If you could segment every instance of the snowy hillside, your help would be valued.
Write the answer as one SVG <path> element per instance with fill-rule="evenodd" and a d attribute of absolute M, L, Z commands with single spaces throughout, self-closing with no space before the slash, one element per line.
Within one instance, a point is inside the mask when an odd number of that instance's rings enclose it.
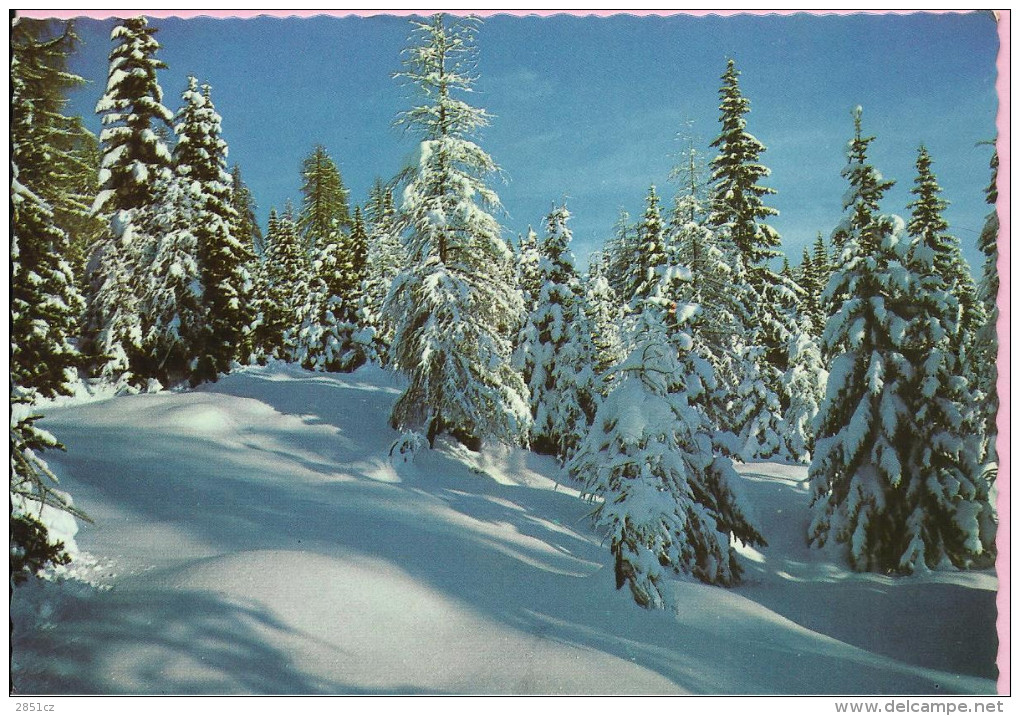
<path fill-rule="evenodd" d="M 95 583 L 31 581 L 14 595 L 13 679 L 21 693 L 993 693 L 995 684 L 995 576 L 990 573 L 948 573 L 902 578 L 850 573 L 829 555 L 805 547 L 806 469 L 765 463 L 741 466 L 742 488 L 770 545 L 759 552 L 744 550 L 745 583 L 732 590 L 677 580 L 677 612 L 641 610 L 626 591 L 615 591 L 611 555 L 590 527 L 589 506 L 558 479 L 555 462 L 523 451 L 488 448 L 478 455 L 445 441 L 405 463 L 387 454 L 397 435 L 386 422 L 400 388 L 389 374 L 369 367 L 350 375 L 326 375 L 277 365 L 242 370 L 193 392 L 141 395 L 48 408 L 44 424 L 69 450 L 49 457 L 64 486 L 95 521 L 78 532 L 77 545 L 95 561 L 81 573 Z"/>

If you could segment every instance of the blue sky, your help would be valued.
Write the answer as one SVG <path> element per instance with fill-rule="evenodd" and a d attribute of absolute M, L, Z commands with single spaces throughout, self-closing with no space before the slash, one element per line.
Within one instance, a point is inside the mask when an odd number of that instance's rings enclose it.
<path fill-rule="evenodd" d="M 852 131 L 851 109 L 863 106 L 865 131 L 876 136 L 871 156 L 876 168 L 897 182 L 882 208 L 905 216 L 918 144 L 926 144 L 950 207 L 945 214 L 972 264 L 978 259 L 974 246 L 988 207 L 982 202 L 992 148 L 976 144 L 995 137 L 995 62 L 998 46 L 995 23 L 988 13 L 892 15 L 775 15 L 638 17 L 622 15 L 600 18 L 560 15 L 548 18 L 500 16 L 488 17 L 477 32 L 480 78 L 471 101 L 496 116 L 477 140 L 504 169 L 504 178 L 492 180 L 508 212 L 501 218 L 508 239 L 543 221 L 553 202 L 565 200 L 572 211 L 576 253 L 582 261 L 610 235 L 621 207 L 639 217 L 650 183 L 669 201 L 675 189 L 667 180 L 679 148 L 677 134 L 688 120 L 706 153 L 718 130 L 718 89 L 728 56 L 736 60 L 743 92 L 752 102 L 747 128 L 768 147 L 761 160 L 773 171 L 768 183 L 779 192 L 770 201 L 781 214 L 772 221 L 794 263 L 819 230 L 827 235 L 840 218 L 845 144 Z M 299 165 L 315 144 L 322 143 L 337 162 L 354 202 L 363 202 L 374 179 L 394 176 L 412 154 L 418 140 L 391 126 L 395 115 L 415 100 L 393 76 L 411 28 L 406 18 L 379 16 L 364 18 L 154 19 L 167 68 L 159 74 L 167 106 L 175 112 L 189 73 L 210 84 L 233 162 L 239 163 L 263 217 L 290 198 L 300 204 Z M 80 19 L 76 25 L 83 42 L 71 68 L 92 83 L 73 94 L 72 109 L 99 131 L 93 108 L 105 86 L 112 21 Z"/>

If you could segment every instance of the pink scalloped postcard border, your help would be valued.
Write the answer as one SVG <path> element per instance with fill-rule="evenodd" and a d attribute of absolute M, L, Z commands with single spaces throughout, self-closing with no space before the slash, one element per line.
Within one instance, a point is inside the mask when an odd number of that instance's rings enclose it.
<path fill-rule="evenodd" d="M 1000 47 L 998 56 L 996 89 L 999 99 L 996 146 L 999 158 L 997 211 L 1000 223 L 1000 236 L 1008 240 L 998 242 L 1000 286 L 998 300 L 1000 312 L 997 327 L 1000 340 L 998 359 L 999 370 L 997 387 L 1000 398 L 997 447 L 999 459 L 998 488 L 998 510 L 1000 521 L 997 540 L 998 552 L 996 567 L 999 583 L 997 596 L 999 649 L 997 662 L 999 670 L 997 689 L 999 694 L 1010 695 L 1010 459 L 1009 446 L 1010 406 L 1009 396 L 1010 336 L 1009 268 L 1010 250 L 1010 153 L 1010 10 L 996 10 Z M 382 9 L 336 10 L 46 10 L 37 9 L 16 11 L 24 17 L 66 19 L 85 16 L 97 19 L 142 15 L 159 18 L 174 17 L 185 19 L 200 17 L 225 18 L 245 18 L 263 15 L 302 18 L 324 15 L 420 15 L 443 11 L 419 8 L 398 10 Z M 453 14 L 544 16 L 567 14 L 602 16 L 616 14 L 646 16 L 676 14 L 729 16 L 743 14 L 795 14 L 805 12 L 817 14 L 857 14 L 855 10 L 700 10 L 694 11 L 606 10 L 473 10 L 445 10 Z M 920 10 L 903 11 L 870 11 L 883 14 L 903 14 Z M 923 10 L 923 12 L 954 12 L 945 10 Z"/>

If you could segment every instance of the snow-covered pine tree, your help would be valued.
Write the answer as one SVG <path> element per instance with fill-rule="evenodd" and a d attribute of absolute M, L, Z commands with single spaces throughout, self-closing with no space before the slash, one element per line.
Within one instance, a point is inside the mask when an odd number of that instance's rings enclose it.
<path fill-rule="evenodd" d="M 45 397 L 68 392 L 84 361 L 75 344 L 85 306 L 67 257 L 71 240 L 59 222 L 55 207 L 63 206 L 68 214 L 76 205 L 72 176 L 83 169 L 74 147 L 82 132 L 78 123 L 62 114 L 67 90 L 83 81 L 65 70 L 74 37 L 69 26 L 55 26 L 39 21 L 21 19 L 12 26 L 11 43 L 11 307 L 11 378 L 17 385 L 36 390 Z"/>
<path fill-rule="evenodd" d="M 995 512 L 989 497 L 990 485 L 980 466 L 981 441 L 980 420 L 975 412 L 977 396 L 966 370 L 966 359 L 974 335 L 968 331 L 983 318 L 957 239 L 946 233 L 948 226 L 940 214 L 947 203 L 939 198 L 939 188 L 931 167 L 931 158 L 922 145 L 917 160 L 918 175 L 913 192 L 918 197 L 910 206 L 912 213 L 907 229 L 911 241 L 903 262 L 913 280 L 906 297 L 911 315 L 904 352 L 914 367 L 910 404 L 917 421 L 912 433 L 907 494 L 909 547 L 900 560 L 901 568 L 912 571 L 941 566 L 947 562 L 958 568 L 988 562 L 994 554 Z"/>
<path fill-rule="evenodd" d="M 259 282 L 262 292 L 259 310 L 260 316 L 256 340 L 262 354 L 267 357 L 290 361 L 295 359 L 299 331 L 305 317 L 314 314 L 317 308 L 313 303 L 311 287 L 312 268 L 294 220 L 289 202 L 283 216 L 278 216 L 275 209 L 270 210 L 266 240 L 267 247 L 262 266 L 262 276 Z"/>
<path fill-rule="evenodd" d="M 365 303 L 362 289 L 367 270 L 368 239 L 360 209 L 356 205 L 350 235 L 332 232 L 329 242 L 319 247 L 312 265 L 313 276 L 307 307 L 302 310 L 304 317 L 297 340 L 296 360 L 309 369 L 316 370 L 347 372 L 354 370 L 376 356 L 374 327 L 365 324 Z"/>
<path fill-rule="evenodd" d="M 825 298 L 828 284 L 835 270 L 835 265 L 840 258 L 841 250 L 834 240 L 830 251 L 821 232 L 819 231 L 812 249 L 812 265 L 817 277 L 817 281 L 821 288 L 821 292 L 817 300 L 819 311 L 823 318 L 819 328 L 819 337 L 824 329 L 825 321 L 838 309 L 839 305 L 834 297 Z"/>
<path fill-rule="evenodd" d="M 937 313 L 955 300 L 932 269 L 935 252 L 920 241 L 904 242 L 902 219 L 878 214 L 881 197 L 888 185 L 868 163 L 866 151 L 873 137 L 862 137 L 859 107 L 854 113 L 855 133 L 848 150 L 846 216 L 837 229 L 843 249 L 839 265 L 826 295 L 842 297 L 840 308 L 829 321 L 823 338 L 828 355 L 835 355 L 817 424 L 816 447 L 809 473 L 812 481 L 814 514 L 808 535 L 816 546 L 832 542 L 846 545 L 850 564 L 857 570 L 912 572 L 949 564 L 965 568 L 981 555 L 989 517 L 958 431 L 961 415 L 952 395 L 961 384 L 951 374 L 952 354 L 945 349 L 946 332 Z"/>
<path fill-rule="evenodd" d="M 999 401 L 997 389 L 998 373 L 997 365 L 999 345 L 997 327 L 999 312 L 997 301 L 999 292 L 998 253 L 999 218 L 995 207 L 998 197 L 997 186 L 998 154 L 994 152 L 990 163 L 992 178 L 986 190 L 986 202 L 992 206 L 978 239 L 978 246 L 984 258 L 978 289 L 978 297 L 983 307 L 985 318 L 976 334 L 974 350 L 970 354 L 971 372 L 975 377 L 980 409 L 982 415 L 984 443 L 982 459 L 989 474 L 996 474 L 998 459 L 996 441 L 998 433 L 997 420 Z"/>
<path fill-rule="evenodd" d="M 826 310 L 821 297 L 828 281 L 829 270 L 824 262 L 819 266 L 817 254 L 818 243 L 816 241 L 814 252 L 804 249 L 798 273 L 798 281 L 803 291 L 800 303 L 800 314 L 808 322 L 802 325 L 811 335 L 817 338 L 822 335 L 827 317 Z M 822 261 L 826 261 L 824 245 L 821 245 Z"/>
<path fill-rule="evenodd" d="M 11 382 L 10 434 L 10 574 L 12 584 L 20 583 L 46 566 L 67 564 L 71 558 L 66 545 L 60 538 L 60 533 L 72 535 L 76 529 L 74 517 L 89 521 L 88 517 L 74 506 L 71 497 L 57 487 L 58 480 L 41 456 L 45 450 L 64 449 L 51 434 L 35 425 L 40 415 L 33 413 L 31 406 L 36 395 Z"/>
<path fill-rule="evenodd" d="M 147 225 L 158 202 L 156 187 L 170 176 L 171 155 L 155 129 L 170 123 L 174 115 L 162 104 L 163 94 L 156 77 L 157 70 L 166 66 L 154 56 L 160 47 L 154 36 L 155 31 L 142 16 L 121 21 L 112 31 L 111 38 L 116 44 L 111 54 L 107 89 L 95 107 L 104 127 L 100 137 L 102 157 L 99 181 L 101 189 L 92 206 L 97 213 L 109 217 L 110 230 L 95 247 L 89 263 L 88 325 L 87 330 L 90 353 L 97 363 L 99 375 L 109 380 L 143 381 L 147 376 L 133 375 L 141 354 L 142 327 L 141 278 L 151 265 L 155 245 Z"/>
<path fill-rule="evenodd" d="M 607 241 L 604 249 L 606 264 L 606 275 L 615 294 L 620 298 L 622 307 L 629 303 L 641 278 L 641 265 L 638 259 L 638 241 L 636 225 L 631 223 L 629 214 L 621 208 L 614 230 L 613 236 Z"/>
<path fill-rule="evenodd" d="M 627 583 L 637 604 L 655 609 L 669 605 L 668 573 L 688 573 L 705 582 L 727 585 L 738 582 L 741 572 L 733 547 L 733 540 L 759 545 L 765 541 L 748 520 L 731 486 L 738 479 L 729 459 L 716 452 L 712 428 L 699 405 L 702 393 L 711 382 L 711 367 L 692 350 L 693 341 L 685 325 L 696 309 L 682 304 L 671 311 L 660 289 L 639 309 L 633 352 L 618 368 L 610 395 L 600 404 L 592 428 L 568 466 L 571 474 L 585 483 L 584 494 L 598 505 L 593 514 L 596 524 L 607 532 L 614 557 L 617 589 Z M 674 277 L 669 271 L 663 280 L 671 282 Z"/>
<path fill-rule="evenodd" d="M 740 297 L 748 317 L 742 362 L 747 371 L 739 377 L 735 408 L 738 414 L 732 430 L 741 437 L 744 458 L 767 458 L 783 451 L 782 430 L 782 376 L 788 367 L 788 346 L 796 331 L 795 320 L 781 308 L 796 298 L 799 288 L 770 269 L 768 261 L 779 256 L 780 236 L 764 220 L 779 213 L 764 203 L 764 198 L 776 191 L 759 183 L 771 171 L 758 160 L 766 146 L 746 131 L 746 116 L 751 103 L 741 94 L 735 62 L 729 59 L 720 90 L 720 133 L 711 145 L 720 153 L 712 160 L 711 195 L 708 225 L 716 231 L 720 245 L 734 254 L 730 260 L 736 275 L 743 275 L 750 291 Z"/>
<path fill-rule="evenodd" d="M 847 146 L 848 166 L 841 172 L 851 185 L 844 199 L 845 215 L 833 237 L 842 254 L 825 296 L 840 305 L 828 321 L 823 337 L 825 354 L 833 356 L 824 400 L 817 421 L 816 446 L 809 472 L 813 493 L 813 514 L 808 537 L 818 547 L 830 542 L 846 545 L 850 566 L 862 571 L 893 571 L 901 569 L 901 559 L 908 550 L 906 493 L 914 416 L 909 412 L 914 367 L 903 353 L 910 316 L 893 312 L 904 309 L 899 299 L 905 272 L 900 264 L 902 220 L 879 213 L 882 195 L 893 183 L 883 179 L 867 160 L 867 149 L 874 138 L 861 135 L 861 109 L 854 110 L 854 136 Z"/>
<path fill-rule="evenodd" d="M 232 188 L 232 204 L 235 211 L 236 218 L 233 228 L 233 234 L 241 244 L 248 248 L 257 257 L 261 257 L 265 252 L 265 240 L 256 216 L 257 205 L 250 190 L 243 180 L 239 164 L 234 164 L 231 170 Z"/>
<path fill-rule="evenodd" d="M 530 313 L 537 306 L 538 296 L 541 289 L 541 280 L 539 276 L 539 265 L 541 261 L 538 237 L 530 225 L 527 233 L 519 238 L 516 266 L 517 278 L 517 284 L 521 290 L 526 312 Z"/>
<path fill-rule="evenodd" d="M 817 232 L 816 239 L 811 252 L 813 266 L 818 276 L 818 280 L 823 292 L 827 284 L 832 272 L 834 269 L 832 262 L 826 243 L 821 231 Z"/>
<path fill-rule="evenodd" d="M 763 295 L 765 283 L 771 283 L 771 270 L 767 268 L 770 259 L 780 256 L 780 237 L 774 229 L 762 221 L 779 213 L 764 203 L 764 197 L 775 194 L 775 190 L 759 184 L 760 180 L 769 176 L 770 170 L 759 162 L 759 155 L 766 150 L 762 143 L 746 131 L 746 121 L 744 117 L 750 110 L 750 103 L 741 93 L 738 79 L 739 73 L 733 60 L 729 58 L 719 91 L 721 132 L 711 145 L 720 152 L 712 161 L 712 192 L 709 225 L 717 229 L 724 229 L 728 239 L 737 249 L 749 273 L 750 282 L 759 295 Z"/>
<path fill-rule="evenodd" d="M 685 144 L 685 148 L 679 158 L 679 162 L 671 169 L 670 179 L 677 182 L 679 189 L 675 197 L 667 229 L 670 235 L 675 235 L 684 224 L 703 224 L 707 218 L 705 207 L 705 198 L 708 190 L 704 179 L 706 168 L 692 136 L 685 134 L 680 137 Z"/>
<path fill-rule="evenodd" d="M 526 385 L 510 365 L 511 333 L 519 324 L 523 306 L 520 293 L 514 284 L 511 252 L 501 236 L 501 226 L 489 211 L 500 207 L 496 193 L 484 184 L 483 177 L 498 169 L 490 156 L 468 138 L 489 122 L 487 113 L 453 96 L 471 90 L 473 80 L 475 19 L 457 19 L 448 26 L 441 14 L 423 22 L 415 21 L 411 45 L 405 52 L 405 71 L 397 74 L 415 86 L 427 102 L 401 114 L 397 122 L 422 135 L 416 170 L 405 190 L 401 210 L 409 265 L 394 281 L 384 309 L 394 317 L 395 330 L 391 356 L 393 366 L 408 376 L 410 384 L 393 408 L 392 423 L 400 428 L 423 429 L 430 444 L 444 431 L 471 446 L 488 437 L 512 443 L 524 440 L 530 423 Z"/>
<path fill-rule="evenodd" d="M 639 312 L 645 299 L 649 296 L 661 279 L 664 268 L 672 262 L 672 247 L 667 245 L 668 237 L 666 233 L 659 206 L 660 202 L 654 185 L 652 185 L 646 198 L 646 209 L 642 219 L 637 228 L 637 273 L 634 277 L 633 293 L 630 298 L 632 312 Z"/>
<path fill-rule="evenodd" d="M 789 347 L 789 366 L 783 376 L 783 386 L 787 401 L 783 414 L 784 429 L 783 434 L 785 457 L 797 462 L 809 462 L 814 443 L 814 422 L 825 394 L 828 375 L 823 362 L 818 337 L 812 334 L 813 328 L 807 316 L 801 320 L 801 330 L 792 336 Z"/>
<path fill-rule="evenodd" d="M 626 357 L 621 332 L 622 306 L 605 275 L 605 259 L 603 254 L 596 252 L 590 258 L 588 274 L 585 281 L 585 309 L 592 336 L 592 367 L 596 380 L 596 392 L 604 398 L 613 377 L 609 370 L 620 363 Z"/>
<path fill-rule="evenodd" d="M 301 168 L 303 204 L 297 219 L 297 227 L 300 235 L 306 243 L 306 250 L 311 253 L 324 242 L 342 242 L 339 234 L 348 235 L 353 227 L 348 200 L 349 192 L 344 185 L 338 167 L 322 145 L 316 145 L 311 153 L 304 159 Z"/>
<path fill-rule="evenodd" d="M 583 293 L 570 248 L 572 236 L 567 224 L 571 216 L 565 206 L 554 207 L 547 217 L 547 235 L 541 243 L 537 278 L 539 287 L 534 307 L 525 320 L 518 352 L 528 357 L 517 362 L 531 367 L 529 387 L 533 420 L 531 444 L 535 452 L 557 455 L 562 461 L 568 458 L 586 432 L 589 420 L 594 412 L 595 375 L 593 371 L 591 350 L 592 336 L 583 304 Z"/>
<path fill-rule="evenodd" d="M 734 400 L 733 396 L 744 372 L 739 358 L 744 352 L 745 337 L 751 317 L 743 298 L 749 291 L 742 265 L 735 253 L 725 251 L 716 233 L 707 226 L 704 207 L 700 199 L 701 187 L 688 175 L 675 200 L 673 215 L 670 224 L 670 241 L 675 251 L 674 263 L 690 270 L 691 280 L 677 284 L 679 293 L 673 300 L 700 306 L 689 327 L 698 348 L 712 365 L 718 387 L 706 400 L 706 412 L 720 431 L 732 428 L 729 417 Z"/>
<path fill-rule="evenodd" d="M 983 307 L 977 298 L 975 285 L 970 268 L 962 254 L 959 240 L 948 232 L 949 225 L 942 215 L 949 203 L 941 197 L 941 189 L 932 168 L 932 158 L 923 144 L 919 149 L 916 165 L 918 173 L 911 193 L 917 198 L 907 206 L 912 213 L 907 228 L 910 236 L 919 240 L 935 252 L 932 267 L 941 279 L 947 289 L 956 299 L 959 315 L 945 317 L 949 322 L 946 327 L 954 334 L 951 348 L 964 362 L 979 326 L 984 322 Z"/>
<path fill-rule="evenodd" d="M 267 358 L 271 357 L 280 342 L 276 334 L 277 328 L 270 319 L 275 308 L 270 296 L 270 287 L 272 283 L 271 273 L 273 266 L 270 260 L 273 239 L 279 234 L 279 219 L 275 208 L 271 208 L 268 215 L 266 230 L 263 235 L 263 251 L 255 259 L 252 274 L 252 297 L 255 314 L 250 328 L 251 350 L 250 360 L 255 363 L 264 364 Z"/>
<path fill-rule="evenodd" d="M 209 84 L 199 87 L 196 79 L 190 76 L 188 87 L 182 95 L 183 105 L 178 115 L 175 129 L 177 140 L 173 155 L 177 174 L 191 185 L 196 197 L 196 222 L 193 228 L 196 237 L 202 290 L 203 330 L 198 342 L 197 360 L 191 379 L 193 383 L 216 380 L 218 374 L 228 372 L 232 362 L 247 353 L 245 347 L 254 312 L 250 302 L 252 251 L 232 233 L 238 220 L 233 201 L 233 180 L 227 169 L 228 146 L 222 137 L 221 118 L 213 105 Z"/>
<path fill-rule="evenodd" d="M 157 126 L 169 126 L 174 116 L 162 103 L 163 95 L 156 76 L 158 70 L 167 66 L 154 55 L 161 48 L 154 36 L 158 29 L 149 26 L 145 17 L 124 19 L 112 31 L 111 40 L 117 43 L 111 52 L 108 84 L 104 94 L 97 104 L 96 113 L 101 115 L 104 129 L 100 137 L 102 152 L 101 190 L 93 206 L 100 212 L 110 213 L 120 210 L 130 210 L 150 206 L 155 198 L 154 180 L 158 174 L 165 174 L 172 160 L 166 146 L 157 135 Z"/>
<path fill-rule="evenodd" d="M 173 385 L 189 379 L 198 353 L 203 323 L 201 275 L 198 257 L 198 245 L 195 228 L 199 219 L 198 197 L 189 181 L 175 174 L 162 180 L 157 192 L 161 204 L 153 210 L 149 226 L 156 243 L 151 267 L 145 272 L 141 306 L 144 312 L 142 347 L 144 373 L 159 380 L 163 385 Z"/>
<path fill-rule="evenodd" d="M 383 312 L 384 303 L 394 278 L 406 264 L 405 253 L 400 241 L 392 190 L 377 180 L 370 193 L 370 200 L 366 212 L 369 224 L 366 278 L 363 285 L 363 322 L 374 328 L 376 352 L 381 363 L 386 366 L 389 361 L 389 347 L 392 343 L 393 331 L 393 320 Z"/>
<path fill-rule="evenodd" d="M 522 377 L 526 385 L 530 386 L 534 375 L 537 357 L 534 351 L 539 342 L 536 326 L 530 319 L 533 313 L 537 310 L 542 281 L 539 268 L 541 261 L 538 236 L 530 225 L 526 234 L 518 237 L 518 244 L 515 263 L 515 283 L 521 292 L 523 309 L 520 324 L 513 337 L 511 365 Z"/>

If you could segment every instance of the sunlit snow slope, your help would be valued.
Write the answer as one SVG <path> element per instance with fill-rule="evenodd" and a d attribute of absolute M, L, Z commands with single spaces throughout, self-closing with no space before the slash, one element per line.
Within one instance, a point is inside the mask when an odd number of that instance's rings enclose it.
<path fill-rule="evenodd" d="M 995 575 L 979 573 L 896 578 L 848 573 L 832 556 L 804 547 L 807 499 L 805 468 L 763 464 L 743 466 L 744 489 L 770 547 L 745 553 L 746 583 L 730 591 L 678 579 L 676 613 L 644 611 L 614 587 L 610 556 L 586 518 L 590 507 L 564 484 L 553 461 L 519 450 L 487 448 L 480 456 L 445 442 L 405 463 L 387 454 L 397 435 L 386 422 L 399 388 L 390 375 L 372 367 L 347 376 L 314 374 L 289 367 L 273 366 L 239 372 L 193 392 L 141 395 L 48 409 L 44 424 L 69 450 L 49 457 L 65 487 L 96 522 L 80 530 L 77 544 L 98 561 L 93 587 L 79 582 L 31 583 L 14 595 L 13 679 L 21 693 L 974 693 L 995 691 Z"/>

